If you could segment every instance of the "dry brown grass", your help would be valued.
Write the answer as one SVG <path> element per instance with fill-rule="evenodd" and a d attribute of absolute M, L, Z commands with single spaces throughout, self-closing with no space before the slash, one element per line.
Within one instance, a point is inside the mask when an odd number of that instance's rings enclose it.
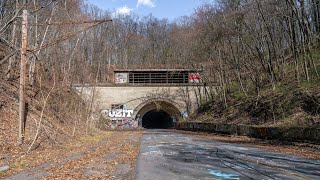
<path fill-rule="evenodd" d="M 27 165 L 24 161 L 19 162 L 19 158 L 30 155 L 25 153 L 30 146 L 35 136 L 42 109 L 44 108 L 44 113 L 39 135 L 31 149 L 31 151 L 48 153 L 53 150 L 60 147 L 64 144 L 84 135 L 83 127 L 85 126 L 84 116 L 86 107 L 84 103 L 78 95 L 70 90 L 68 87 L 60 86 L 56 86 L 50 95 L 46 106 L 44 107 L 44 97 L 47 95 L 52 86 L 49 82 L 40 84 L 38 84 L 34 87 L 27 86 L 27 98 L 26 98 L 28 105 L 26 126 L 25 133 L 25 143 L 19 147 L 17 143 L 18 137 L 18 81 L 6 81 L 0 79 L 0 165 L 17 162 L 13 164 L 14 169 L 19 169 Z"/>

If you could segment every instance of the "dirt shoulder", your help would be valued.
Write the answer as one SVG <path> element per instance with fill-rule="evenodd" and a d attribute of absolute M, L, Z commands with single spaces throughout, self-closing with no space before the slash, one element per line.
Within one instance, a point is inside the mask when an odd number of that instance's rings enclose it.
<path fill-rule="evenodd" d="M 99 179 L 103 178 L 114 179 L 134 179 L 134 170 L 136 158 L 138 154 L 140 146 L 140 139 L 142 135 L 142 131 L 107 131 L 105 132 L 98 132 L 80 139 L 64 145 L 57 149 L 48 149 L 35 151 L 27 155 L 22 155 L 9 162 L 10 170 L 0 174 L 0 177 L 5 177 L 11 179 L 31 178 L 36 179 L 68 179 L 72 178 L 79 179 Z"/>
<path fill-rule="evenodd" d="M 194 132 L 178 130 L 174 130 L 177 132 L 194 136 L 201 138 L 231 143 L 239 143 L 259 148 L 266 149 L 277 152 L 293 155 L 298 156 L 309 159 L 320 159 L 320 145 L 319 145 L 304 143 L 285 142 L 275 141 L 262 140 L 253 138 L 250 138 L 246 136 L 241 136 L 223 135 L 213 134 L 201 132 Z"/>

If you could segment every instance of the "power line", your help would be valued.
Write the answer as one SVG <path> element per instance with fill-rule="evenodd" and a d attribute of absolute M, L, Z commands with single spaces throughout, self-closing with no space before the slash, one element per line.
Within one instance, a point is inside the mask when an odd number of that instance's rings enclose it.
<path fill-rule="evenodd" d="M 73 21 L 57 22 L 45 23 L 41 24 L 39 23 L 33 24 L 29 24 L 32 26 L 46 26 L 50 25 L 57 26 L 74 25 L 85 24 L 95 23 L 112 22 L 112 19 L 104 19 L 100 20 L 89 20 Z"/>

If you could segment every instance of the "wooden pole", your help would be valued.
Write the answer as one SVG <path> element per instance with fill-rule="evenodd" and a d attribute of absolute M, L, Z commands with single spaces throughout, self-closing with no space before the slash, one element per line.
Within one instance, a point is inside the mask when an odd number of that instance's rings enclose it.
<path fill-rule="evenodd" d="M 19 90 L 20 94 L 19 99 L 19 138 L 18 142 L 20 145 L 23 144 L 24 140 L 25 128 L 25 103 L 25 93 L 26 75 L 26 71 L 27 51 L 27 32 L 28 28 L 27 15 L 27 10 L 23 10 L 22 21 L 22 37 L 21 56 L 20 76 L 20 81 Z"/>

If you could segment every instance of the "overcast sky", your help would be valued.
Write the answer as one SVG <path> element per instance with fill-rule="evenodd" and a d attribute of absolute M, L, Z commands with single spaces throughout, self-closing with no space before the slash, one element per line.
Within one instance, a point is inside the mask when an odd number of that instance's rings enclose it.
<path fill-rule="evenodd" d="M 181 16 L 187 15 L 191 15 L 195 8 L 199 6 L 204 2 L 208 2 L 208 0 L 86 0 L 87 3 L 93 4 L 97 6 L 101 9 L 108 10 L 116 14 L 128 14 L 132 13 L 137 14 L 140 16 L 144 16 L 150 14 L 150 13 L 159 18 L 166 18 L 170 20 L 173 20 Z"/>

